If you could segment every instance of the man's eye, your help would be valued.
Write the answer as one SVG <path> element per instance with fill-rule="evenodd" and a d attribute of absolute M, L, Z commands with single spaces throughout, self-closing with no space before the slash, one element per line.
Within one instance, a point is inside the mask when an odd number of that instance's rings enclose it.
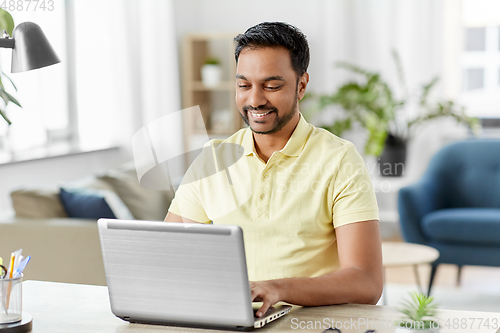
<path fill-rule="evenodd" d="M 241 88 L 247 88 L 250 86 L 248 85 L 239 84 L 238 87 Z"/>
<path fill-rule="evenodd" d="M 267 86 L 266 89 L 272 90 L 276 90 L 282 87 L 280 86 Z"/>

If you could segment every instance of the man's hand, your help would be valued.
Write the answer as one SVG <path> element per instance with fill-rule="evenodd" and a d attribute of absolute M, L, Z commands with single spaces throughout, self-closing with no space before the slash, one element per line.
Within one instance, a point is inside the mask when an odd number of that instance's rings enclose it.
<path fill-rule="evenodd" d="M 263 302 L 262 307 L 258 310 L 257 315 L 259 317 L 266 313 L 269 308 L 274 305 L 281 300 L 280 298 L 278 285 L 272 281 L 260 281 L 258 282 L 250 282 L 251 294 L 252 300 L 256 302 Z"/>

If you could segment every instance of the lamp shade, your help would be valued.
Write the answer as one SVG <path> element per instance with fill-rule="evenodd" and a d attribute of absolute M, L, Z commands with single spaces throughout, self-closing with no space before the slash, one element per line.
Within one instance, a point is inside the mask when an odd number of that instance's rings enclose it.
<path fill-rule="evenodd" d="M 60 62 L 59 58 L 56 54 L 39 25 L 32 22 L 23 22 L 16 27 L 13 32 L 13 37 L 15 44 L 12 54 L 12 63 L 11 72 L 14 73 L 27 71 L 55 64 Z"/>

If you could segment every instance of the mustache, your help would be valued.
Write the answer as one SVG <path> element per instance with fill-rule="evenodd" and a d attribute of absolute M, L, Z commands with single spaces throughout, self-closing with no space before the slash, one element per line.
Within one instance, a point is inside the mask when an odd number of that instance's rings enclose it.
<path fill-rule="evenodd" d="M 268 108 L 262 107 L 257 107 L 257 108 L 247 105 L 249 106 L 245 106 L 241 109 L 245 112 L 248 112 L 249 110 L 254 111 L 273 111 L 277 112 L 279 110 L 275 107 L 266 107 Z"/>

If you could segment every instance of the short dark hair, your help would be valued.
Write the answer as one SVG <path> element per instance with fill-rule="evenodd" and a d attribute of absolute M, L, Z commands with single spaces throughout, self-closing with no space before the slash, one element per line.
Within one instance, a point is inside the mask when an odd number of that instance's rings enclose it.
<path fill-rule="evenodd" d="M 291 58 L 292 67 L 299 77 L 307 71 L 310 59 L 309 48 L 306 36 L 295 26 L 282 22 L 263 22 L 248 29 L 242 34 L 237 35 L 234 39 L 235 45 L 235 59 L 237 64 L 241 51 L 246 47 L 254 48 L 269 47 L 282 47 L 288 50 Z"/>

